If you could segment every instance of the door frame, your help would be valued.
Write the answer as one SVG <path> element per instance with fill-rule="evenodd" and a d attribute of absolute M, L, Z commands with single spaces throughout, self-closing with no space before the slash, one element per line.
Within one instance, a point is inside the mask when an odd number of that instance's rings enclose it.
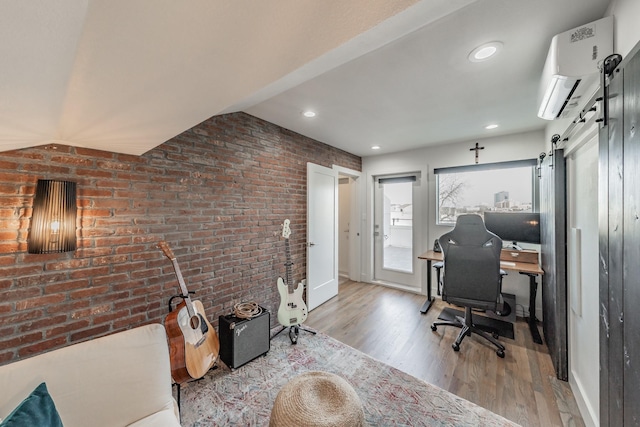
<path fill-rule="evenodd" d="M 388 268 L 383 265 L 386 252 L 384 248 L 387 227 L 390 227 L 389 219 L 386 215 L 387 206 L 386 191 L 383 187 L 386 183 L 380 182 L 387 178 L 406 178 L 415 177 L 415 181 L 407 181 L 406 183 L 410 184 L 411 192 L 412 209 L 418 205 L 415 202 L 418 196 L 416 183 L 419 176 L 414 173 L 387 176 L 389 175 L 376 176 L 374 186 L 374 236 L 373 240 L 374 254 L 374 279 L 376 283 L 383 283 L 387 282 L 411 286 L 407 283 L 414 283 L 417 265 L 416 259 L 419 254 L 415 250 L 417 236 L 415 232 L 416 224 L 420 212 L 414 212 L 412 216 L 411 229 L 411 272 L 401 270 Z"/>
<path fill-rule="evenodd" d="M 366 173 L 366 190 L 365 194 L 366 204 L 363 215 L 365 223 L 363 229 L 366 234 L 363 244 L 363 266 L 362 281 L 369 282 L 426 295 L 426 283 L 423 283 L 421 271 L 423 267 L 416 257 L 423 252 L 427 246 L 426 225 L 422 220 L 414 221 L 413 239 L 415 259 L 414 258 L 413 280 L 409 286 L 397 283 L 375 281 L 374 266 L 374 205 L 375 181 L 377 177 L 386 176 L 398 176 L 416 174 L 416 180 L 415 185 L 420 188 L 414 194 L 414 202 L 415 206 L 414 215 L 418 217 L 424 217 L 429 212 L 428 191 L 428 175 L 427 170 L 420 168 L 409 168 L 403 170 L 391 169 L 373 170 Z"/>
<path fill-rule="evenodd" d="M 333 169 L 338 172 L 338 177 L 347 177 L 351 178 L 350 183 L 351 189 L 350 214 L 349 249 L 349 270 L 348 275 L 350 280 L 358 282 L 362 281 L 362 273 L 361 269 L 362 263 L 362 231 L 364 227 L 364 218 L 362 214 L 361 191 L 362 193 L 362 172 L 333 164 Z"/>

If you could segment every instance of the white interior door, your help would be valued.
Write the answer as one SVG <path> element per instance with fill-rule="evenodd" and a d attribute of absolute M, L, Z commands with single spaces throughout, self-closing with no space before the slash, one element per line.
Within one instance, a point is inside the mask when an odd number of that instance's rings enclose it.
<path fill-rule="evenodd" d="M 311 310 L 338 294 L 338 219 L 337 215 L 338 197 L 338 174 L 336 170 L 313 164 L 308 162 L 307 167 L 307 309 Z"/>

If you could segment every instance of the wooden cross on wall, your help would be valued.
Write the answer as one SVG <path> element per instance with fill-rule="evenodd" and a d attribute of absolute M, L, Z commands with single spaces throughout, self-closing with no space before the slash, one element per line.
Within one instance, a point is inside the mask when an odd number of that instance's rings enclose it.
<path fill-rule="evenodd" d="M 486 147 L 479 147 L 479 145 L 480 144 L 476 143 L 474 148 L 468 149 L 471 151 L 475 151 L 475 163 L 478 164 L 479 158 L 478 153 L 479 155 L 479 150 L 481 150 L 485 148 Z"/>

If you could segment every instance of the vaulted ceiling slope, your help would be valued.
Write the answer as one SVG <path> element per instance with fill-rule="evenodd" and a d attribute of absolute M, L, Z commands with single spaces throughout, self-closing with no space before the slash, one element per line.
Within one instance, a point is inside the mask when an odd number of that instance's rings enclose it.
<path fill-rule="evenodd" d="M 0 3 L 0 151 L 55 143 L 139 155 L 210 117 L 225 112 L 244 111 L 361 156 L 374 137 L 397 143 L 396 150 L 409 148 L 436 139 L 444 141 L 472 134 L 466 127 L 487 121 L 493 104 L 503 106 L 495 111 L 514 123 L 508 130 L 542 126 L 519 116 L 533 95 L 551 35 L 601 17 L 609 0 L 347 0 L 306 1 L 199 0 L 179 1 L 169 0 L 7 0 Z M 487 64 L 473 69 L 463 61 L 475 44 L 495 39 L 504 40 L 504 54 L 493 70 Z M 320 109 L 316 122 L 300 122 L 300 111 L 312 105 Z"/>
<path fill-rule="evenodd" d="M 134 154 L 141 154 L 251 95 L 411 6 L 417 0 L 367 0 L 333 1 L 171 0 L 8 0 L 0 2 L 0 55 L 2 62 L 0 73 L 0 151 L 56 143 Z"/>

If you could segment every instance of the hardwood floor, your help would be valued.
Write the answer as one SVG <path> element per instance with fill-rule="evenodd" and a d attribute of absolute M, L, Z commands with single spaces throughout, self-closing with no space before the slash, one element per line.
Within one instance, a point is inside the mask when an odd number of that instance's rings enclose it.
<path fill-rule="evenodd" d="M 424 296 L 376 285 L 349 281 L 340 285 L 339 295 L 309 313 L 305 324 L 320 331 L 377 359 L 486 408 L 524 426 L 580 426 L 584 425 L 568 383 L 556 379 L 551 360 L 546 345 L 534 344 L 525 320 L 518 319 L 515 326 L 515 340 L 499 338 L 506 347 L 506 356 L 503 360 L 496 355 L 495 348 L 483 339 L 473 335 L 464 339 L 457 353 L 451 347 L 460 330 L 454 327 L 441 327 L 435 332 L 430 329 L 431 324 L 447 304 L 438 299 L 426 315 L 418 312 L 425 300 Z"/>

